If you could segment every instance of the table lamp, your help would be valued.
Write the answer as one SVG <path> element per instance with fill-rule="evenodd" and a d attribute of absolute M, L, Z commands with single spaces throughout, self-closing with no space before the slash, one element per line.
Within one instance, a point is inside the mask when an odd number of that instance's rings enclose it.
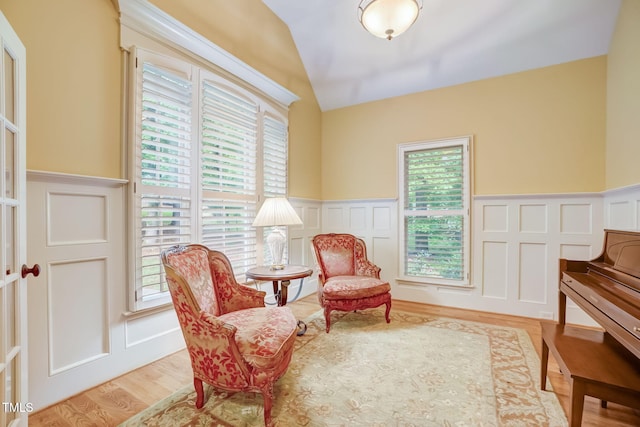
<path fill-rule="evenodd" d="M 284 269 L 284 265 L 282 262 L 283 254 L 287 239 L 285 233 L 280 227 L 291 225 L 300 225 L 303 223 L 292 206 L 285 197 L 274 197 L 265 199 L 252 225 L 255 227 L 273 227 L 271 233 L 267 236 L 266 241 L 270 251 L 272 259 L 271 270 L 278 270 Z"/>

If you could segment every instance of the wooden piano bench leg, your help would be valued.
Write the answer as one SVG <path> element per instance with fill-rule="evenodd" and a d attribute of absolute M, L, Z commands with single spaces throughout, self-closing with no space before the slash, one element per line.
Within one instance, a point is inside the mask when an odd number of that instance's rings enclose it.
<path fill-rule="evenodd" d="M 582 416 L 584 405 L 585 393 L 585 389 L 584 385 L 581 381 L 571 380 L 570 402 L 569 425 L 572 427 L 580 427 L 581 425 Z"/>
<path fill-rule="evenodd" d="M 541 367 L 541 371 L 540 386 L 542 391 L 546 390 L 547 372 L 548 368 L 548 364 L 549 348 L 544 339 L 542 339 Z"/>

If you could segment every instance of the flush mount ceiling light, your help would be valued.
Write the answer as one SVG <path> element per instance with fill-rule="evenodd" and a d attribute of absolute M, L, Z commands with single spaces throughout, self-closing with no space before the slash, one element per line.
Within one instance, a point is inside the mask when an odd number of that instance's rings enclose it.
<path fill-rule="evenodd" d="M 405 32 L 416 20 L 422 7 L 422 0 L 362 0 L 358 7 L 358 18 L 364 28 L 376 37 L 385 38 L 389 40 Z"/>

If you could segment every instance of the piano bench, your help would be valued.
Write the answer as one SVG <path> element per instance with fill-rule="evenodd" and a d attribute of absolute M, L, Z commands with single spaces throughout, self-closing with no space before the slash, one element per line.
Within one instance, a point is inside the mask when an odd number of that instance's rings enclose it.
<path fill-rule="evenodd" d="M 569 426 L 578 427 L 581 423 L 585 395 L 591 396 L 602 400 L 602 408 L 606 407 L 606 401 L 614 402 L 629 407 L 640 409 L 640 366 L 636 357 L 609 335 L 601 331 L 546 322 L 541 322 L 542 340 L 541 371 L 541 389 L 546 390 L 548 359 L 550 351 L 570 385 L 570 397 Z"/>

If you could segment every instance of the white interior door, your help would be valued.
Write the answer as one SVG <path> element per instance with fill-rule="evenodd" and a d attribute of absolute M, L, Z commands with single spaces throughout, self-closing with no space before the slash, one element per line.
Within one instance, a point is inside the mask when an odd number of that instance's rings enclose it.
<path fill-rule="evenodd" d="M 33 408 L 28 400 L 26 342 L 27 344 L 26 303 L 27 293 L 25 276 L 32 272 L 37 275 L 37 268 L 30 269 L 24 264 L 26 260 L 26 133 L 26 54 L 24 46 L 4 16 L 0 11 L 0 45 L 2 49 L 0 60 L 0 171 L 0 258 L 3 267 L 0 273 L 0 399 L 2 406 L 0 410 L 0 426 L 26 426 L 28 414 Z"/>

